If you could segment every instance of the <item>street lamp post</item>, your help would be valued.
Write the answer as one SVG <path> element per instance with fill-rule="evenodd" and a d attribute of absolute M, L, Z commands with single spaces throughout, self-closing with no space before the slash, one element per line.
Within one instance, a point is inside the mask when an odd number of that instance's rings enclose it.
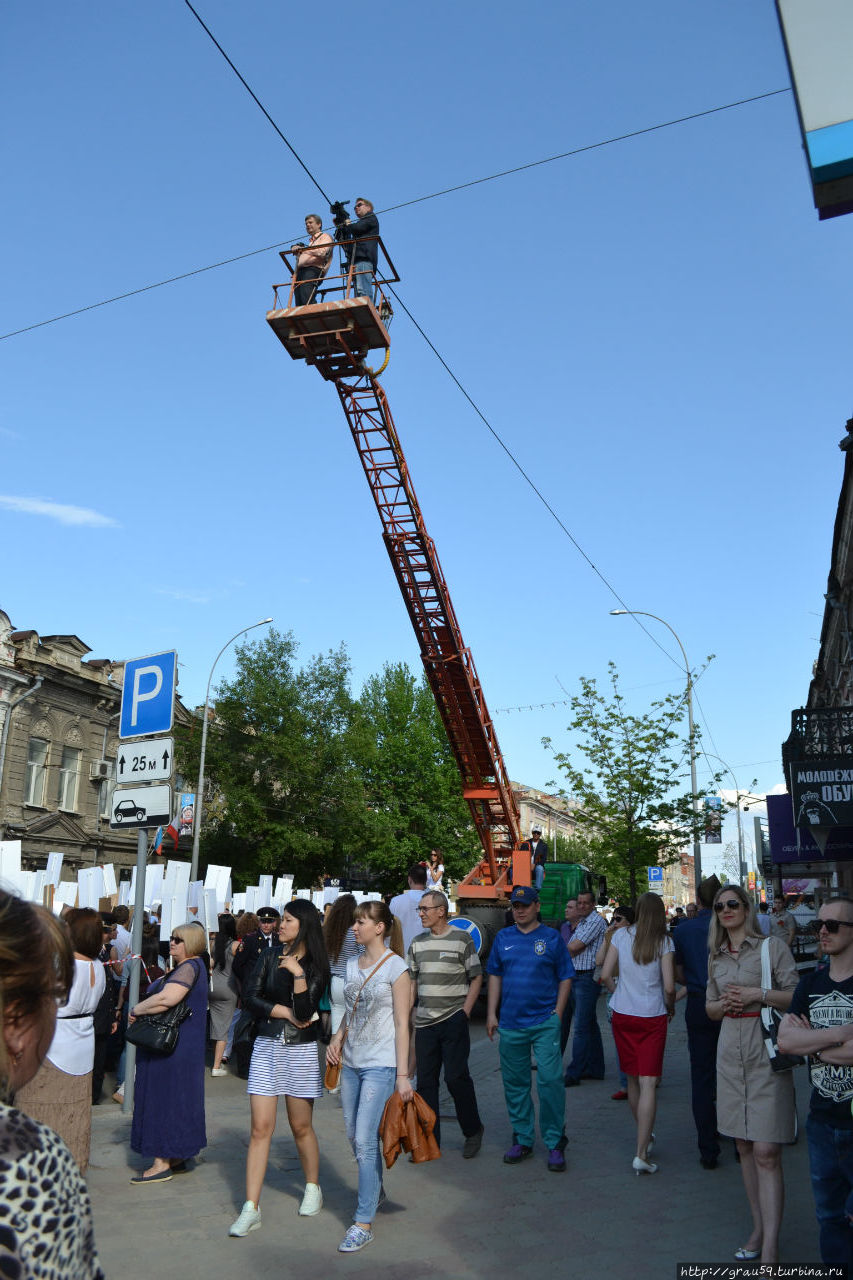
<path fill-rule="evenodd" d="M 200 834 L 203 808 L 203 787 L 208 725 L 210 687 L 214 672 L 219 659 L 228 647 L 242 635 L 257 627 L 271 623 L 273 620 L 271 616 L 242 629 L 229 639 L 216 656 L 209 674 L 204 706 L 200 761 L 195 803 L 193 844 L 190 877 L 191 882 L 196 880 L 198 871 Z"/>
<path fill-rule="evenodd" d="M 622 609 L 610 610 L 612 617 L 625 615 L 650 617 L 665 626 L 673 636 L 682 654 L 686 678 L 686 698 L 688 714 L 692 804 L 694 816 L 694 835 L 693 846 L 695 887 L 697 891 L 701 880 L 701 848 L 698 836 L 699 806 L 697 787 L 696 758 L 693 711 L 693 685 L 692 672 L 682 642 L 672 626 L 657 615 L 644 611 L 637 611 Z"/>

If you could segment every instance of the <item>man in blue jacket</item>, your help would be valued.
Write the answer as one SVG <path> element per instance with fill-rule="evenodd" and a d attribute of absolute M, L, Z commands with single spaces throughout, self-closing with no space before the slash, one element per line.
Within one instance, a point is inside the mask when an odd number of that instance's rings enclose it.
<path fill-rule="evenodd" d="M 711 1170 L 716 1168 L 720 1152 L 716 1111 L 716 1053 L 721 1024 L 708 1018 L 705 1009 L 705 994 L 708 977 L 708 933 L 712 917 L 712 904 L 721 884 L 716 875 L 700 882 L 698 890 L 699 910 L 694 918 L 685 918 L 673 934 L 677 980 L 687 986 L 685 1017 L 691 1072 L 692 1107 L 702 1168 Z"/>

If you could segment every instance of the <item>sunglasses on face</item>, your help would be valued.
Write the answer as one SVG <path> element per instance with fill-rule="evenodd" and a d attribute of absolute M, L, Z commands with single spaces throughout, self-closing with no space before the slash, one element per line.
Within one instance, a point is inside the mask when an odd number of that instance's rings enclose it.
<path fill-rule="evenodd" d="M 181 938 L 172 935 L 169 940 L 171 944 L 177 945 L 182 944 L 184 940 Z"/>
<path fill-rule="evenodd" d="M 620 915 L 613 915 L 611 923 L 619 923 L 623 922 L 625 918 Z"/>
<path fill-rule="evenodd" d="M 719 913 L 726 909 L 731 910 L 743 909 L 744 904 L 737 899 L 732 898 L 714 903 L 714 909 L 715 913 Z"/>
<path fill-rule="evenodd" d="M 853 922 L 842 921 L 831 919 L 826 920 L 818 920 L 812 921 L 809 925 L 809 931 L 816 935 L 824 928 L 831 934 L 837 934 L 841 927 L 849 927 L 853 928 Z"/>

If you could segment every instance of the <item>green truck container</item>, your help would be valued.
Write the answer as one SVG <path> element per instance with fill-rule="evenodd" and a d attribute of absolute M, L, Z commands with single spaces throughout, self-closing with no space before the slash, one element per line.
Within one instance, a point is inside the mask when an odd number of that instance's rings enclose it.
<path fill-rule="evenodd" d="M 554 862 L 549 861 L 544 864 L 545 868 L 545 878 L 540 894 L 540 910 L 543 923 L 559 928 L 565 918 L 565 904 L 569 898 L 576 897 L 579 892 L 593 891 L 592 874 L 583 864 Z"/>

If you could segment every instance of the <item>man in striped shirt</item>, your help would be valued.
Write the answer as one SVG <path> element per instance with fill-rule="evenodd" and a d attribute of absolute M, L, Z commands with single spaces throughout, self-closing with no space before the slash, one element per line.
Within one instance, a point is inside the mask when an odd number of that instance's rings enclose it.
<path fill-rule="evenodd" d="M 414 938 L 408 948 L 408 966 L 412 981 L 412 1000 L 415 1005 L 415 1048 L 418 1092 L 436 1114 L 435 1139 L 440 1142 L 439 1109 L 439 1077 L 443 1065 L 446 1085 L 453 1099 L 457 1118 L 464 1137 L 463 1158 L 472 1158 L 479 1152 L 484 1131 L 479 1114 L 474 1086 L 468 1066 L 470 1043 L 468 1022 L 482 985 L 482 970 L 477 950 L 470 934 L 448 923 L 448 899 L 438 890 L 428 890 L 421 898 L 417 910 L 422 924 L 427 929 Z"/>

